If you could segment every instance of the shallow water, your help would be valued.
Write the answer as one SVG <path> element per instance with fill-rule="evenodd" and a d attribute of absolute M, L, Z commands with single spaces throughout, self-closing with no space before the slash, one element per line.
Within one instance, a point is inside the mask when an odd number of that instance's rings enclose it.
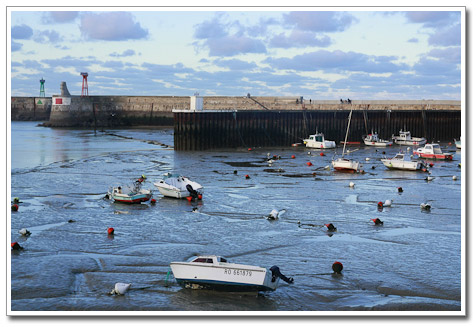
<path fill-rule="evenodd" d="M 461 311 L 461 171 L 458 167 L 462 154 L 451 145 L 447 149 L 455 153 L 453 162 L 435 162 L 432 170 L 433 181 L 425 181 L 425 172 L 388 171 L 379 160 L 384 150 L 391 157 L 399 148 L 377 149 L 363 146 L 352 155 L 363 164 L 365 174 L 347 174 L 325 169 L 331 162 L 335 150 L 317 151 L 299 147 L 190 152 L 174 152 L 173 147 L 173 131 L 169 129 L 137 129 L 100 131 L 44 128 L 30 122 L 12 122 L 12 150 L 11 195 L 22 200 L 19 211 L 11 213 L 11 242 L 17 241 L 25 248 L 22 252 L 11 251 L 11 313 L 26 311 L 305 311 L 312 312 L 362 310 Z M 181 289 L 169 273 L 169 262 L 185 260 L 196 254 L 221 254 L 233 262 L 270 267 L 277 264 L 284 275 L 295 278 L 292 286 L 282 282 L 275 292 L 257 295 Z M 155 204 L 127 205 L 113 203 L 103 198 L 109 187 L 130 183 L 142 174 L 147 176 L 146 186 L 154 190 L 153 182 L 168 172 L 180 173 L 202 184 L 205 189 L 203 201 L 192 205 L 188 201 L 164 198 L 154 189 Z M 131 290 L 124 296 L 109 296 L 116 282 L 132 283 Z M 286 209 L 277 221 L 269 221 L 264 217 L 273 209 Z M 333 275 L 331 267 L 336 260 L 344 265 L 343 275 Z M 394 205 L 379 210 L 376 203 L 392 198 Z M 335 233 L 327 233 L 323 225 L 332 222 L 339 230 Z M 270 165 L 266 161 L 267 153 L 282 157 Z M 383 226 L 372 226 L 370 219 L 379 217 L 384 222 Z M 28 237 L 21 236 L 17 231 L 25 227 L 33 233 Z M 431 211 L 419 210 L 422 202 L 431 203 Z M 107 236 L 107 227 L 115 228 L 115 236 Z M 198 213 L 191 212 L 194 205 L 200 209 Z M 354 188 L 349 187 L 350 180 L 356 184 Z"/>

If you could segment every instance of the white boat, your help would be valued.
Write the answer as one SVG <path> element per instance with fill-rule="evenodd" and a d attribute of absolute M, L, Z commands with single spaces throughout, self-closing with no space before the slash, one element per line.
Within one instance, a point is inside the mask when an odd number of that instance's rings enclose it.
<path fill-rule="evenodd" d="M 374 133 L 372 130 L 372 133 L 367 135 L 368 136 L 363 136 L 363 140 L 365 144 L 365 145 L 372 146 L 383 147 L 390 146 L 394 143 L 392 141 L 386 140 L 379 138 L 377 133 Z"/>
<path fill-rule="evenodd" d="M 203 193 L 203 187 L 198 183 L 192 181 L 186 177 L 176 174 L 166 173 L 164 179 L 154 183 L 162 195 L 169 197 L 180 198 L 185 198 L 189 196 L 196 197 L 200 197 Z"/>
<path fill-rule="evenodd" d="M 183 288 L 198 289 L 208 289 L 251 292 L 260 291 L 273 291 L 277 288 L 280 278 L 292 284 L 293 278 L 289 279 L 281 274 L 275 265 L 269 269 L 263 267 L 231 263 L 223 257 L 214 255 L 202 255 L 204 256 L 192 257 L 188 262 L 171 262 L 170 266 L 175 279 Z"/>
<path fill-rule="evenodd" d="M 406 145 L 424 145 L 427 141 L 425 138 L 421 137 L 412 137 L 410 131 L 406 131 L 400 130 L 398 136 L 392 135 L 392 140 L 393 140 L 395 144 Z"/>
<path fill-rule="evenodd" d="M 335 141 L 325 140 L 324 134 L 322 133 L 318 133 L 316 130 L 316 134 L 310 135 L 308 139 L 304 139 L 303 141 L 306 146 L 306 147 L 313 148 L 317 148 L 324 149 L 329 148 L 333 148 L 337 147 Z"/>
<path fill-rule="evenodd" d="M 455 144 L 457 149 L 461 149 L 462 148 L 461 143 L 461 137 L 460 140 L 458 140 L 454 139 Z"/>
<path fill-rule="evenodd" d="M 449 153 L 443 153 L 441 149 L 439 144 L 435 143 L 431 144 L 426 144 L 425 147 L 419 148 L 418 149 L 413 151 L 413 154 L 416 155 L 421 158 L 429 159 L 448 160 L 452 160 L 453 156 Z"/>
<path fill-rule="evenodd" d="M 119 186 L 117 187 L 113 187 L 111 191 L 107 194 L 116 202 L 131 204 L 145 202 L 151 199 L 152 195 L 152 191 L 143 189 L 139 189 L 135 187 L 127 187 L 129 186 L 123 187 Z"/>
<path fill-rule="evenodd" d="M 386 158 L 381 159 L 382 163 L 389 169 L 408 170 L 413 171 L 424 169 L 425 165 L 421 160 L 411 158 L 409 154 L 401 153 L 397 153 L 394 157 L 390 159 Z"/>
<path fill-rule="evenodd" d="M 338 171 L 342 171 L 355 172 L 358 170 L 359 166 L 359 162 L 351 159 L 344 158 L 346 145 L 349 131 L 352 113 L 352 108 L 349 114 L 347 130 L 343 148 L 342 157 L 331 161 L 334 169 Z"/>

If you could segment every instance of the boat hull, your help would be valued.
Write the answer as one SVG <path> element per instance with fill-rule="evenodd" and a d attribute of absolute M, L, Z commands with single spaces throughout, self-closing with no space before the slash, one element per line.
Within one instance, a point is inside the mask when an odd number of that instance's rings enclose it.
<path fill-rule="evenodd" d="M 422 163 L 418 162 L 403 162 L 400 160 L 393 160 L 393 161 L 389 159 L 381 159 L 382 163 L 389 169 L 402 170 L 414 171 L 421 170 L 423 166 L 422 167 Z"/>
<path fill-rule="evenodd" d="M 128 204 L 132 204 L 145 202 L 151 199 L 152 195 L 152 193 L 147 193 L 145 194 L 138 194 L 131 196 L 130 196 L 126 194 L 112 194 L 112 197 L 115 202 L 125 203 Z"/>
<path fill-rule="evenodd" d="M 453 158 L 452 155 L 448 154 L 432 154 L 420 153 L 415 151 L 413 154 L 418 156 L 418 157 L 426 159 L 441 160 L 446 160 L 450 161 L 454 159 Z"/>
<path fill-rule="evenodd" d="M 335 148 L 336 146 L 335 142 L 331 141 L 320 142 L 310 141 L 306 141 L 306 147 L 311 148 L 326 149 Z"/>
<path fill-rule="evenodd" d="M 273 278 L 271 273 L 268 269 L 259 267 L 233 264 L 213 265 L 188 263 L 184 262 L 174 262 L 170 264 L 175 279 L 183 288 L 200 289 L 209 289 L 240 292 L 273 291 L 277 288 L 279 279 Z"/>
<path fill-rule="evenodd" d="M 338 171 L 347 172 L 355 172 L 358 170 L 359 166 L 359 162 L 347 159 L 343 159 L 341 158 L 334 161 L 332 161 L 333 168 Z"/>
<path fill-rule="evenodd" d="M 154 184 L 157 188 L 161 194 L 167 197 L 179 198 L 185 198 L 189 196 L 190 196 L 190 192 L 187 190 L 182 190 L 174 188 L 170 188 L 158 185 L 159 184 Z M 202 194 L 202 189 L 200 188 L 201 189 L 196 189 L 196 190 L 198 194 Z"/>
<path fill-rule="evenodd" d="M 383 147 L 392 146 L 393 142 L 389 141 L 382 142 L 370 141 L 364 140 L 365 145 L 370 146 Z"/>

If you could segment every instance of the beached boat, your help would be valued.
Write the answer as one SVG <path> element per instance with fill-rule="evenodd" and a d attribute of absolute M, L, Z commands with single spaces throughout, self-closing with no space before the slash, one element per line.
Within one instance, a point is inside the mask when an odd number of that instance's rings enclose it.
<path fill-rule="evenodd" d="M 203 187 L 198 183 L 192 181 L 186 177 L 176 174 L 166 173 L 163 180 L 153 183 L 163 195 L 168 197 L 181 198 L 185 198 L 189 196 L 196 197 L 203 195 Z"/>
<path fill-rule="evenodd" d="M 435 144 L 427 144 L 422 148 L 417 148 L 419 149 L 413 151 L 413 154 L 418 156 L 421 158 L 429 159 L 446 160 L 452 160 L 453 158 L 451 154 L 449 153 L 444 153 L 442 152 L 439 144 L 433 143 Z"/>
<path fill-rule="evenodd" d="M 116 202 L 131 204 L 145 202 L 151 199 L 152 195 L 153 195 L 151 191 L 140 188 L 132 187 L 127 187 L 129 186 L 123 187 L 119 186 L 113 188 L 108 194 L 110 198 L 111 198 Z"/>
<path fill-rule="evenodd" d="M 345 139 L 343 148 L 342 157 L 332 160 L 332 165 L 334 169 L 338 171 L 355 172 L 358 170 L 359 166 L 359 162 L 351 159 L 344 158 L 347 141 L 350 125 L 352 114 L 352 108 L 349 114 L 348 123 Z"/>
<path fill-rule="evenodd" d="M 322 133 L 318 133 L 316 130 L 316 133 L 312 135 L 309 136 L 308 139 L 304 139 L 303 141 L 306 146 L 306 147 L 313 148 L 317 148 L 324 149 L 329 148 L 333 148 L 337 147 L 335 141 L 325 140 L 324 134 Z"/>
<path fill-rule="evenodd" d="M 372 146 L 383 147 L 390 146 L 394 143 L 392 141 L 386 140 L 379 138 L 378 134 L 372 131 L 372 133 L 365 136 L 363 136 L 363 140 L 365 144 L 365 145 Z"/>
<path fill-rule="evenodd" d="M 413 171 L 420 170 L 425 168 L 425 164 L 420 160 L 411 158 L 409 154 L 403 153 L 397 153 L 394 157 L 390 159 L 386 158 L 381 159 L 382 163 L 389 169 L 408 170 Z"/>
<path fill-rule="evenodd" d="M 269 269 L 263 267 L 231 263 L 223 257 L 214 255 L 202 255 L 204 256 L 192 257 L 189 261 L 183 262 L 171 262 L 170 265 L 172 272 L 178 284 L 185 288 L 196 289 L 213 289 L 217 290 L 255 292 L 256 291 L 273 291 L 277 288 L 280 278 L 292 284 L 293 278 L 289 279 L 281 274 L 278 267 L 274 266 Z"/>
<path fill-rule="evenodd" d="M 410 131 L 406 131 L 400 130 L 398 136 L 392 135 L 392 139 L 395 144 L 406 145 L 422 145 L 426 144 L 427 140 L 425 138 L 421 137 L 412 137 Z"/>

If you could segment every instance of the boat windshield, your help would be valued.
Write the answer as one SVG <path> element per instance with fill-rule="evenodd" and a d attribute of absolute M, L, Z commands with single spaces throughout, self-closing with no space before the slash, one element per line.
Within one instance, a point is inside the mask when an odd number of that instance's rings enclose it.
<path fill-rule="evenodd" d="M 433 148 L 434 153 L 441 154 L 442 152 L 440 147 L 438 146 L 440 145 L 434 145 Z"/>
<path fill-rule="evenodd" d="M 209 258 L 204 258 L 201 257 L 197 258 L 191 262 L 209 263 L 213 263 L 213 259 Z"/>
<path fill-rule="evenodd" d="M 323 136 L 321 135 L 317 135 L 316 137 L 316 141 L 321 142 L 323 142 Z"/>
<path fill-rule="evenodd" d="M 395 157 L 395 159 L 402 160 L 404 160 L 404 154 L 397 154 Z"/>

